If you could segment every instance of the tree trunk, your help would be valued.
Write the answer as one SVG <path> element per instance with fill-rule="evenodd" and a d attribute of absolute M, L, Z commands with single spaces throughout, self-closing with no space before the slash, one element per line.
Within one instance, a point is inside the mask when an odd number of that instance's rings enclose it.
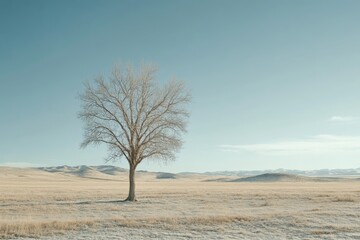
<path fill-rule="evenodd" d="M 126 200 L 127 201 L 136 201 L 135 190 L 135 168 L 137 167 L 133 166 L 130 166 L 129 175 L 129 194 Z"/>

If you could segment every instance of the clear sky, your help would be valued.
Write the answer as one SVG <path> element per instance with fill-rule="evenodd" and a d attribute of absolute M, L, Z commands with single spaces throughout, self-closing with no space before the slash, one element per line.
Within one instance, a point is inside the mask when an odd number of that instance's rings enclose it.
<path fill-rule="evenodd" d="M 121 1 L 64 1 L 34 1 L 0 0 L 0 164 L 51 166 L 58 165 L 104 164 L 106 147 L 79 149 L 82 138 L 82 123 L 77 117 L 80 105 L 77 95 L 83 88 L 83 82 L 91 80 L 101 74 L 107 75 L 115 63 L 128 62 L 136 64 L 143 60 L 154 62 L 159 66 L 158 79 L 163 82 L 174 76 L 185 81 L 192 92 L 191 117 L 183 148 L 176 161 L 164 165 L 158 162 L 142 163 L 141 169 L 178 172 L 187 171 L 244 170 L 287 168 L 294 169 L 343 168 L 360 168 L 360 1 L 341 0 L 335 1 L 328 0 L 278 1 L 241 0 Z M 119 165 L 126 166 L 123 160 Z"/>

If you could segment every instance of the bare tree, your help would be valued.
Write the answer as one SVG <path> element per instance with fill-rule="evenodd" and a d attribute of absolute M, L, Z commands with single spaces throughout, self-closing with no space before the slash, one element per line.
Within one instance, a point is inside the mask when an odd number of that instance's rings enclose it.
<path fill-rule="evenodd" d="M 154 77 L 156 70 L 152 65 L 142 64 L 137 72 L 132 66 L 120 67 L 115 67 L 110 78 L 106 80 L 102 77 L 96 78 L 94 84 L 85 84 L 85 90 L 80 96 L 82 106 L 79 116 L 85 123 L 84 140 L 81 145 L 83 147 L 105 143 L 108 147 L 108 156 L 107 161 L 114 160 L 124 157 L 129 162 L 129 193 L 126 201 L 136 201 L 135 190 L 135 174 L 136 168 L 144 159 L 158 159 L 166 161 L 175 159 L 175 153 L 181 148 L 182 142 L 181 138 L 186 129 L 186 125 L 189 114 L 186 108 L 190 100 L 190 93 L 186 90 L 183 82 L 173 80 L 164 86 L 160 86 Z"/>

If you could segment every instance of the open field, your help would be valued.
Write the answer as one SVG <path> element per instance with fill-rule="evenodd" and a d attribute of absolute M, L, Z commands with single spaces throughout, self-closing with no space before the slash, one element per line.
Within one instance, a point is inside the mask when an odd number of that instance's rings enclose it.
<path fill-rule="evenodd" d="M 156 173 L 137 173 L 137 194 L 139 201 L 134 203 L 116 201 L 126 198 L 128 189 L 127 176 L 126 172 L 103 176 L 95 172 L 88 172 L 82 175 L 67 174 L 62 171 L 56 172 L 49 172 L 33 169 L 0 168 L 0 238 L 11 239 L 27 239 L 33 237 L 44 239 L 144 239 L 152 238 L 161 239 L 311 239 L 360 239 L 360 183 L 359 179 L 330 182 L 307 181 L 301 182 L 237 182 L 207 181 L 221 178 L 221 176 L 188 175 L 173 179 L 158 179 Z"/>

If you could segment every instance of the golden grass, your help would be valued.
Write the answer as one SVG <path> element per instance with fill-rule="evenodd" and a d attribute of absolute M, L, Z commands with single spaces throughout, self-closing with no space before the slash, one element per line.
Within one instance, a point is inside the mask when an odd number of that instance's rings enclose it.
<path fill-rule="evenodd" d="M 11 222 L 12 221 L 4 222 L 0 222 L 0 238 L 19 237 L 38 237 L 42 235 L 47 235 L 63 233 L 65 231 L 72 230 L 76 230 L 81 228 L 95 226 L 93 225 L 97 222 L 90 220 L 54 221 L 36 221 L 29 220 L 25 221 L 21 221 Z"/>
<path fill-rule="evenodd" d="M 311 234 L 316 235 L 326 235 L 334 233 L 333 232 L 325 230 L 324 230 L 318 229 L 320 230 L 315 230 L 311 231 Z"/>
<path fill-rule="evenodd" d="M 354 196 L 346 195 L 344 196 L 337 196 L 334 201 L 337 202 L 356 202 L 356 198 Z"/>
<path fill-rule="evenodd" d="M 255 231 L 270 231 L 263 226 L 277 226 L 296 232 L 303 231 L 312 235 L 337 234 L 343 232 L 356 232 L 357 227 L 360 223 L 360 214 L 358 210 L 358 204 L 360 200 L 360 182 L 348 182 L 258 183 L 204 182 L 199 178 L 189 178 L 185 180 L 164 180 L 158 181 L 148 178 L 139 177 L 137 183 L 137 193 L 139 201 L 135 203 L 119 202 L 112 201 L 126 198 L 128 183 L 124 181 L 108 181 L 56 175 L 33 178 L 0 175 L 0 238 L 19 237 L 36 237 L 44 235 L 64 234 L 72 230 L 113 228 L 111 227 L 161 229 L 191 229 L 195 231 L 207 231 L 211 229 L 225 232 L 233 228 L 238 229 L 245 234 L 253 229 L 261 229 Z M 334 222 L 329 225 L 329 220 Z"/>
<path fill-rule="evenodd" d="M 0 238 L 19 237 L 37 237 L 44 235 L 60 234 L 70 230 L 76 230 L 103 225 L 114 226 L 114 225 L 133 228 L 155 227 L 168 229 L 172 229 L 188 225 L 211 225 L 209 226 L 218 225 L 240 221 L 251 221 L 255 219 L 253 217 L 245 216 L 204 216 L 200 217 L 154 217 L 127 219 L 120 217 L 116 217 L 109 219 L 89 219 L 62 221 L 38 221 L 30 220 L 24 221 L 4 222 L 0 221 Z"/>

